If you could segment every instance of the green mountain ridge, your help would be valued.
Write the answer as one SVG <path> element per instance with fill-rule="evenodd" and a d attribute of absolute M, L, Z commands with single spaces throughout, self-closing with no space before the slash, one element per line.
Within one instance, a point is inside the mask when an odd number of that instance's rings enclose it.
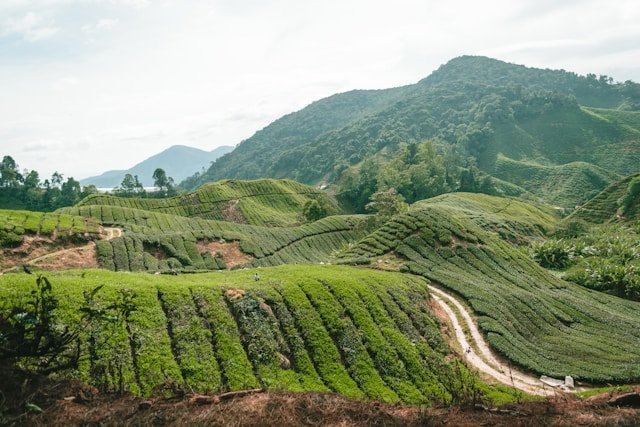
<path fill-rule="evenodd" d="M 499 152 L 515 160 L 526 160 L 548 165 L 560 165 L 578 161 L 591 163 L 621 175 L 635 172 L 640 164 L 639 134 L 635 128 L 635 112 L 620 112 L 617 119 L 603 108 L 632 109 L 640 105 L 640 85 L 632 82 L 612 83 L 607 77 L 581 76 L 569 72 L 535 69 L 482 57 L 467 57 L 453 59 L 426 78 L 413 85 L 378 91 L 354 91 L 332 96 L 316 102 L 300 111 L 281 118 L 238 145 L 235 151 L 217 160 L 209 171 L 184 182 L 187 187 L 194 187 L 207 181 L 228 178 L 287 177 L 304 183 L 336 182 L 345 169 L 384 149 L 395 151 L 400 144 L 435 138 L 474 158 L 481 169 L 491 174 Z M 601 110 L 581 108 L 596 107 Z"/>

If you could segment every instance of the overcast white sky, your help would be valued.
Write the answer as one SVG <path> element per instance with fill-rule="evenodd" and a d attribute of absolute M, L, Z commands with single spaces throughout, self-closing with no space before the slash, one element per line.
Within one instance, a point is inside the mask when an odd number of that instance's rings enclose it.
<path fill-rule="evenodd" d="M 282 115 L 300 109 L 317 99 L 354 88 L 382 88 L 414 83 L 453 57 L 465 54 L 485 55 L 521 64 L 614 76 L 617 81 L 640 80 L 640 3 L 636 0 L 431 1 L 427 0 L 207 0 L 0 0 L 0 155 L 11 154 L 22 168 L 39 169 L 43 178 L 56 170 L 79 179 L 108 170 L 128 167 L 172 145 L 183 144 L 210 150 L 220 145 L 235 145 Z"/>

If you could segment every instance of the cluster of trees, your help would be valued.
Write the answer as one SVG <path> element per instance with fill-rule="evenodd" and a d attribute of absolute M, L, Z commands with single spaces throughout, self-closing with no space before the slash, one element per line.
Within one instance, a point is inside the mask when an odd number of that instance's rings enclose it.
<path fill-rule="evenodd" d="M 154 185 L 158 190 L 151 192 L 147 192 L 137 176 L 127 173 L 119 187 L 114 188 L 113 193 L 122 197 L 154 197 L 158 198 L 175 196 L 179 193 L 172 177 L 168 177 L 162 168 L 156 168 L 153 174 Z"/>
<path fill-rule="evenodd" d="M 54 172 L 51 177 L 41 180 L 39 172 L 35 170 L 26 170 L 21 171 L 14 159 L 10 155 L 5 155 L 0 164 L 0 209 L 21 209 L 50 212 L 62 207 L 73 206 L 87 196 L 99 192 L 94 185 L 82 186 L 73 177 L 69 177 L 65 180 L 62 174 Z M 157 168 L 153 173 L 154 183 L 158 190 L 154 192 L 146 192 L 138 177 L 127 173 L 120 186 L 114 189 L 114 194 L 125 197 L 170 197 L 178 194 L 178 189 L 174 182 L 173 178 L 167 176 L 163 169 Z"/>
<path fill-rule="evenodd" d="M 351 208 L 358 212 L 364 212 L 372 196 L 376 193 L 388 191 L 392 188 L 406 202 L 411 203 L 453 191 L 480 192 L 491 194 L 496 192 L 491 178 L 476 168 L 472 158 L 462 155 L 455 146 L 431 140 L 420 143 L 403 144 L 390 159 L 384 159 L 379 156 L 368 157 L 361 165 L 346 170 L 339 184 L 340 192 L 338 196 L 344 203 L 351 204 Z"/>
<path fill-rule="evenodd" d="M 39 173 L 35 170 L 25 170 L 21 172 L 14 159 L 8 155 L 3 157 L 0 167 L 0 208 L 11 209 L 25 209 L 37 211 L 52 211 L 62 207 L 73 205 L 83 198 L 98 191 L 95 186 L 89 186 L 81 187 L 79 182 L 72 177 L 68 177 L 65 181 L 62 174 L 54 172 L 50 179 L 41 180 Z"/>

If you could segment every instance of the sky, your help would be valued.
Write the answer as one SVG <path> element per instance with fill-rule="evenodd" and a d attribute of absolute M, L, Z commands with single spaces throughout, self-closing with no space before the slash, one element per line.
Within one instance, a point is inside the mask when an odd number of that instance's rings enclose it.
<path fill-rule="evenodd" d="M 43 179 L 55 171 L 80 179 L 112 169 L 125 169 L 173 145 L 180 144 L 211 150 L 221 145 L 235 145 L 283 115 L 300 109 L 315 100 L 346 90 L 386 88 L 415 83 L 449 60 L 460 55 L 483 55 L 523 65 L 613 76 L 616 81 L 640 80 L 640 4 L 635 0 L 535 0 L 531 1 L 331 0 L 0 0 L 0 155 L 11 155 L 22 169 L 37 169 Z"/>

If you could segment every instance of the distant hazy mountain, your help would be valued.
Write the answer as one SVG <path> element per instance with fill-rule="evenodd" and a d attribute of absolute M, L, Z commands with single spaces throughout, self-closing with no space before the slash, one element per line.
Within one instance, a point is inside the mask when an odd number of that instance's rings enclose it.
<path fill-rule="evenodd" d="M 208 169 L 211 163 L 221 156 L 233 150 L 233 146 L 221 146 L 211 151 L 207 151 L 182 145 L 175 145 L 139 163 L 127 170 L 111 170 L 100 175 L 86 178 L 80 181 L 82 185 L 94 185 L 100 188 L 111 188 L 119 186 L 127 173 L 137 176 L 144 186 L 153 186 L 153 181 L 152 175 L 156 168 L 161 168 L 178 183 L 189 176 L 204 169 Z"/>

